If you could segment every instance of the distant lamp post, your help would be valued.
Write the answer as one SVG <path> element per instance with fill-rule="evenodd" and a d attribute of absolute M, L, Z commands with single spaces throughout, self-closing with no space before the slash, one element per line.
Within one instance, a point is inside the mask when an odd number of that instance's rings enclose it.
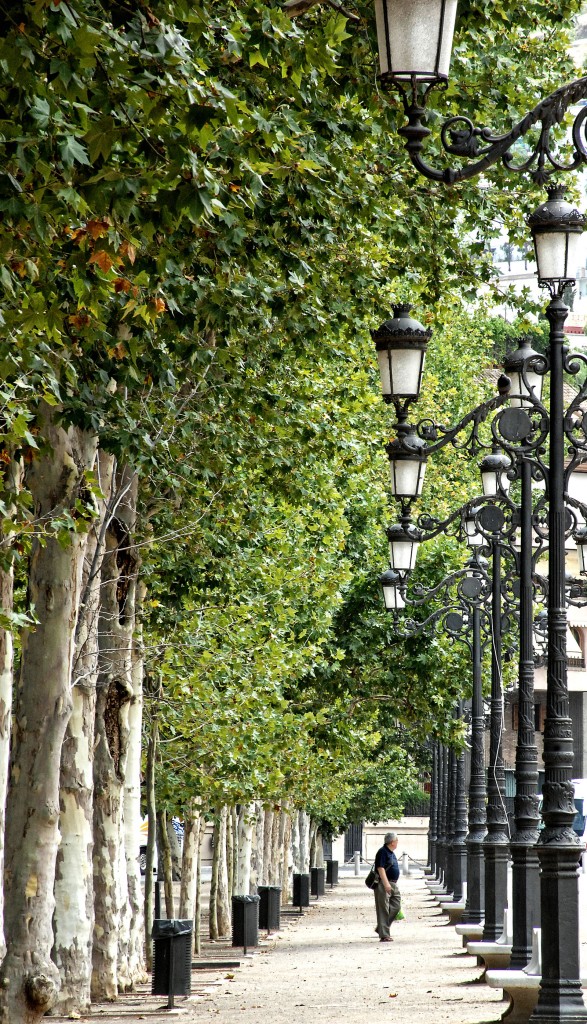
<path fill-rule="evenodd" d="M 389 527 L 387 533 L 389 544 L 391 568 L 397 572 L 407 573 L 412 571 L 415 567 L 417 553 L 422 537 L 421 531 L 413 524 L 409 518 L 404 516 L 400 522 Z"/>
<path fill-rule="evenodd" d="M 406 604 L 405 597 L 401 590 L 402 578 L 400 574 L 389 568 L 381 575 L 379 579 L 382 589 L 386 611 L 394 612 L 403 610 Z"/>
<path fill-rule="evenodd" d="M 409 424 L 402 423 L 397 426 L 398 437 L 387 446 L 387 452 L 390 463 L 391 487 L 391 492 L 394 497 L 403 502 L 410 501 L 422 494 L 427 458 L 426 442 L 418 436 Z"/>
<path fill-rule="evenodd" d="M 470 506 L 464 518 L 464 531 L 467 543 L 470 548 L 481 547 L 486 544 L 486 539 L 479 529 L 477 518 L 482 506 L 479 504 Z"/>
<path fill-rule="evenodd" d="M 579 570 L 581 575 L 587 575 L 587 526 L 584 525 L 578 528 L 574 534 L 574 538 L 576 545 L 579 564 Z"/>
<path fill-rule="evenodd" d="M 514 351 L 507 354 L 504 361 L 504 371 L 511 380 L 511 391 L 510 404 L 515 407 L 528 407 L 532 405 L 530 398 L 534 398 L 537 402 L 541 401 L 544 376 L 539 370 L 544 371 L 544 357 L 534 350 L 531 345 L 528 337 L 524 336 L 519 339 L 519 347 Z"/>
<path fill-rule="evenodd" d="M 485 497 L 495 497 L 508 494 L 511 482 L 508 476 L 508 471 L 513 467 L 510 458 L 495 448 L 483 458 L 480 465 L 483 493 Z"/>

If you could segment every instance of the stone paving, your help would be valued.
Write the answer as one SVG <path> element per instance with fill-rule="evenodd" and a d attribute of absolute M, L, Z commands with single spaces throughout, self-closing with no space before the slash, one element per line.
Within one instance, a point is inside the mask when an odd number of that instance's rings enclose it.
<path fill-rule="evenodd" d="M 364 886 L 363 877 L 343 876 L 339 885 L 299 918 L 286 915 L 282 932 L 271 938 L 249 957 L 224 945 L 217 946 L 217 955 L 239 960 L 240 967 L 192 972 L 192 996 L 187 1000 L 176 997 L 176 1010 L 164 1010 L 165 998 L 150 995 L 147 989 L 122 998 L 115 1004 L 93 1006 L 90 1021 L 102 1020 L 111 1024 L 131 1024 L 143 1020 L 159 1023 L 175 1015 L 187 1022 L 214 1020 L 220 1024 L 281 1024 L 285 1021 L 300 1024 L 334 1024 L 441 1024 L 482 1024 L 499 1020 L 507 1005 L 498 992 L 478 980 L 482 972 L 433 902 L 421 877 L 400 878 L 406 920 L 393 925 L 394 943 L 380 943 L 374 933 L 375 918 L 372 893 Z"/>

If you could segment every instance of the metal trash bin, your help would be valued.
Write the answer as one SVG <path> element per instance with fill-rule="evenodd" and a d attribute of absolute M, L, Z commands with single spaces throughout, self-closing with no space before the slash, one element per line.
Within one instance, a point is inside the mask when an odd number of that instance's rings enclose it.
<path fill-rule="evenodd" d="M 324 895 L 325 891 L 325 872 L 323 867 L 312 867 L 310 871 L 311 879 L 311 895 L 317 898 Z"/>
<path fill-rule="evenodd" d="M 153 947 L 152 995 L 168 995 L 171 999 L 175 995 L 189 996 L 191 992 L 192 932 L 193 923 L 191 919 L 155 919 L 153 923 L 152 933 Z"/>
<path fill-rule="evenodd" d="M 258 886 L 258 892 L 260 900 L 259 905 L 259 928 L 267 930 L 271 932 L 280 930 L 281 890 L 280 886 Z"/>
<path fill-rule="evenodd" d="M 326 881 L 331 887 L 338 884 L 339 881 L 338 876 L 339 863 L 337 860 L 327 859 L 326 862 Z"/>
<path fill-rule="evenodd" d="M 310 875 L 305 873 L 293 873 L 293 905 L 301 908 L 310 906 Z"/>
<path fill-rule="evenodd" d="M 232 946 L 255 947 L 258 943 L 259 895 L 234 895 L 232 899 Z"/>

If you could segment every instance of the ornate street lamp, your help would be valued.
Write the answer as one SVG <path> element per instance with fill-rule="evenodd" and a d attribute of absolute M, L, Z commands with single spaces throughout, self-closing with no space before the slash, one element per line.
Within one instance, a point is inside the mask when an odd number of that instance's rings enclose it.
<path fill-rule="evenodd" d="M 534 350 L 531 345 L 528 337 L 520 337 L 519 342 L 519 347 L 506 355 L 504 362 L 504 371 L 511 380 L 511 393 L 510 404 L 515 407 L 531 407 L 533 398 L 539 403 L 541 399 L 545 364 L 544 357 Z"/>
<path fill-rule="evenodd" d="M 400 574 L 389 568 L 380 576 L 379 581 L 381 585 L 383 594 L 385 607 L 387 611 L 396 612 L 404 609 L 406 604 L 405 595 L 402 590 L 402 586 L 403 580 Z"/>
<path fill-rule="evenodd" d="M 574 207 L 566 201 L 564 189 L 558 186 L 547 189 L 549 199 L 537 208 L 528 218 L 528 224 L 532 233 L 537 263 L 539 284 L 548 287 L 552 295 L 556 292 L 562 293 L 562 288 L 567 284 L 574 282 L 576 269 L 579 263 L 579 245 L 585 222 L 584 216 Z"/>
<path fill-rule="evenodd" d="M 409 315 L 412 307 L 408 304 L 399 304 L 393 307 L 394 316 L 371 333 L 376 348 L 383 396 L 386 402 L 393 402 L 400 420 L 404 418 L 408 405 L 419 397 L 426 351 L 432 333 Z"/>
<path fill-rule="evenodd" d="M 419 545 L 422 539 L 422 533 L 411 521 L 408 517 L 404 515 L 400 522 L 389 527 L 387 533 L 389 544 L 391 568 L 397 572 L 408 573 L 414 569 Z"/>
<path fill-rule="evenodd" d="M 422 494 L 427 459 L 428 455 L 425 441 L 416 434 L 413 427 L 406 423 L 400 423 L 397 427 L 398 438 L 387 445 L 387 452 L 390 463 L 391 485 L 391 492 L 393 496 L 403 502 L 409 502 Z"/>
<path fill-rule="evenodd" d="M 587 526 L 583 525 L 576 530 L 574 537 L 578 556 L 579 566 L 580 575 L 587 575 Z"/>
<path fill-rule="evenodd" d="M 400 81 L 404 80 L 431 83 L 447 80 L 451 55 L 457 5 L 458 0 L 385 0 L 376 0 L 375 5 L 381 76 Z"/>
<path fill-rule="evenodd" d="M 493 450 L 482 459 L 480 465 L 483 493 L 485 497 L 495 497 L 508 494 L 511 482 L 508 476 L 508 472 L 512 466 L 510 458 L 494 446 Z"/>
<path fill-rule="evenodd" d="M 573 749 L 567 680 L 565 566 L 565 433 L 575 454 L 587 448 L 584 438 L 578 436 L 570 414 L 580 406 L 576 399 L 565 418 L 563 395 L 563 371 L 579 364 L 565 354 L 563 329 L 568 310 L 561 298 L 565 285 L 573 280 L 575 246 L 585 223 L 582 216 L 568 204 L 557 188 L 529 219 L 537 257 L 539 282 L 550 290 L 551 300 L 546 313 L 550 325 L 548 357 L 543 371 L 550 370 L 550 411 L 549 458 L 546 481 L 548 500 L 548 619 L 547 708 L 544 735 L 543 827 L 537 845 L 541 869 L 542 975 L 539 999 L 531 1020 L 549 1024 L 587 1020 L 580 982 L 578 900 L 578 864 L 581 851 L 572 827 L 574 812 L 572 777 Z M 461 166 L 435 168 L 421 157 L 428 134 L 426 103 L 435 85 L 442 84 L 448 71 L 448 36 L 439 43 L 439 0 L 430 0 L 430 18 L 421 19 L 423 8 L 407 2 L 385 5 L 386 19 L 379 18 L 378 39 L 383 80 L 392 83 L 401 94 L 408 124 L 399 129 L 414 167 L 429 180 L 450 184 L 476 176 L 501 160 L 509 170 L 525 173 L 542 185 L 555 173 L 574 169 L 587 162 L 585 131 L 587 106 L 582 106 L 573 124 L 573 155 L 564 165 L 556 157 L 551 146 L 551 134 L 571 106 L 587 96 L 587 76 L 562 87 L 540 103 L 506 134 L 495 134 L 461 115 L 447 119 L 441 127 L 440 139 L 444 152 L 460 158 Z M 437 62 L 424 68 L 419 52 L 425 19 L 436 42 Z M 516 163 L 513 145 L 537 124 L 541 124 L 530 155 Z M 391 52 L 391 37 L 401 38 L 404 58 Z M 528 404 L 533 404 L 529 381 L 526 390 Z"/>

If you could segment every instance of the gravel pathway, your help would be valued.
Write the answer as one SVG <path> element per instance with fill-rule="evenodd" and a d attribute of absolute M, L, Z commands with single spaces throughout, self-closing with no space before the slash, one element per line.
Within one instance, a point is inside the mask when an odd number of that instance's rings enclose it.
<path fill-rule="evenodd" d="M 242 964 L 239 968 L 192 972 L 192 996 L 187 1000 L 176 998 L 176 1011 L 164 1011 L 165 997 L 150 997 L 147 989 L 121 998 L 116 1004 L 93 1006 L 90 1021 L 102 1020 L 111 1024 L 132 1024 L 144 1020 L 159 1024 L 175 1015 L 187 1023 L 212 1020 L 224 1024 L 323 1024 L 441 1024 L 481 1024 L 498 1021 L 507 1005 L 497 992 L 478 980 L 481 972 L 474 959 L 465 952 L 453 927 L 448 926 L 420 877 L 400 878 L 406 920 L 392 925 L 393 943 L 380 943 L 374 932 L 375 917 L 373 896 L 361 878 L 347 877 L 317 905 L 313 905 L 302 917 L 283 916 L 284 929 L 245 959 L 239 950 L 230 951 Z"/>

